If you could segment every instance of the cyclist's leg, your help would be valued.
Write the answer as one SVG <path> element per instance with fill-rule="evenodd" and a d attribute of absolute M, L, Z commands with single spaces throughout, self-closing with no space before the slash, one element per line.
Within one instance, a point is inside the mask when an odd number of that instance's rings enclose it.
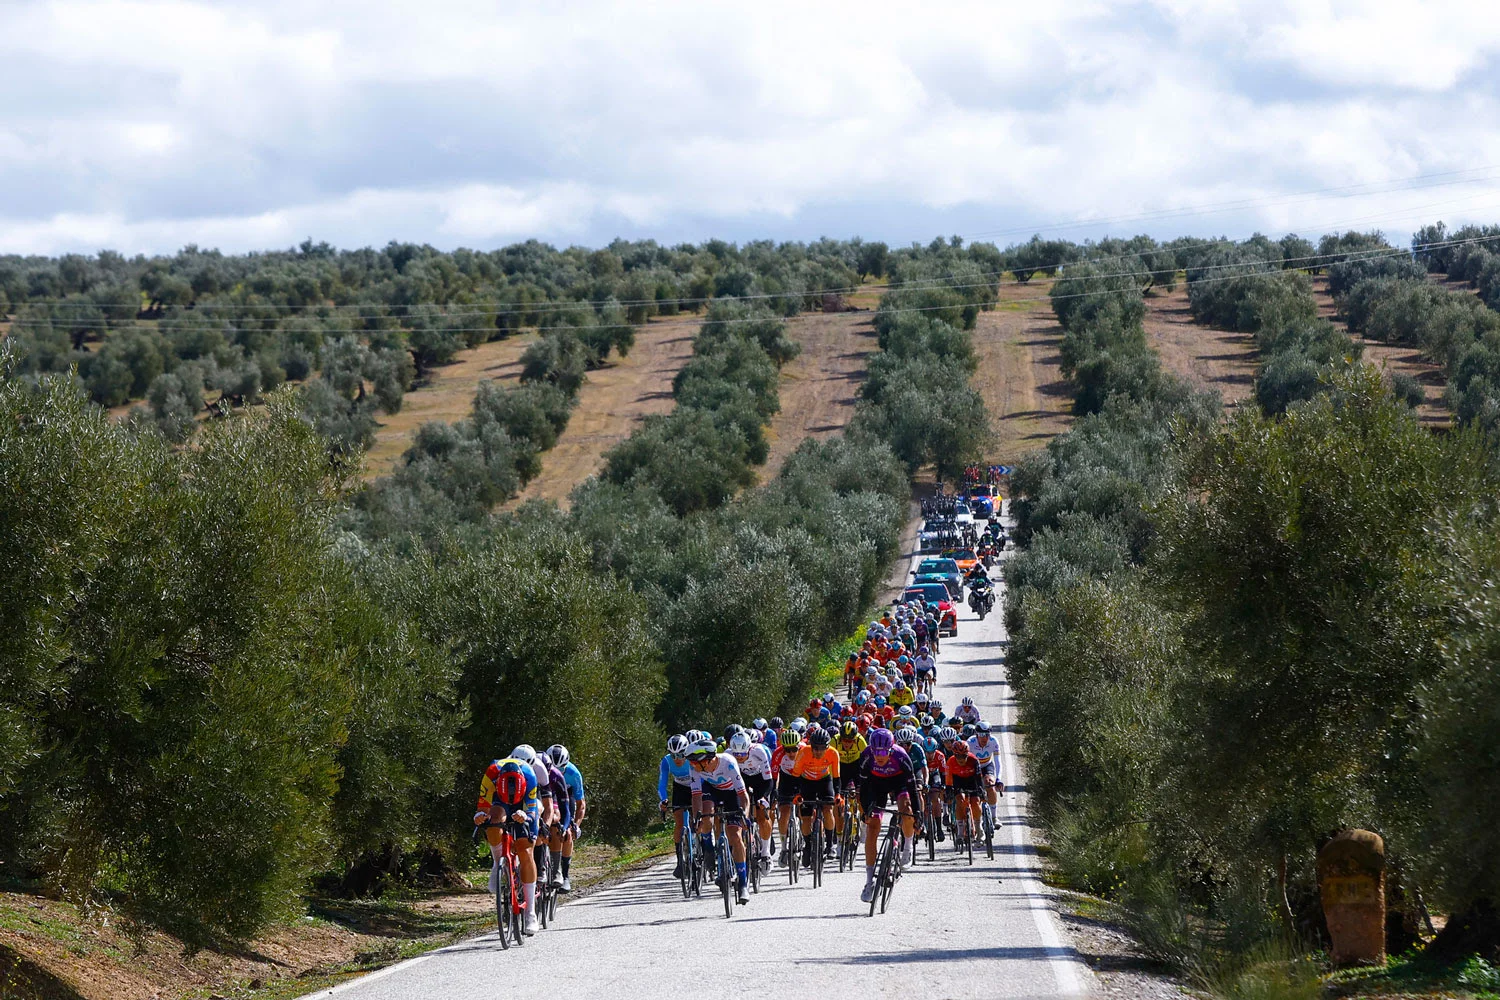
<path fill-rule="evenodd" d="M 873 777 L 867 780 L 861 790 L 863 805 L 867 816 L 865 842 L 865 864 L 868 883 L 874 881 L 879 847 L 882 813 L 887 798 L 881 779 Z"/>

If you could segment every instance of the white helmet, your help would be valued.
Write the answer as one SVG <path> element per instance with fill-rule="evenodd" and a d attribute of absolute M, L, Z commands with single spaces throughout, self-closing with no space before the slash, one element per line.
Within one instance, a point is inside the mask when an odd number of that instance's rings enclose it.
<path fill-rule="evenodd" d="M 735 734 L 729 741 L 727 748 L 730 753 L 741 756 L 749 753 L 751 749 L 751 741 L 749 735 L 743 731 Z"/>
<path fill-rule="evenodd" d="M 535 749 L 531 746 L 527 744 L 523 744 L 516 747 L 509 756 L 527 763 L 535 763 L 537 755 Z"/>
<path fill-rule="evenodd" d="M 805 719 L 798 717 L 793 719 L 790 724 L 790 728 L 799 733 L 805 732 L 807 725 Z"/>

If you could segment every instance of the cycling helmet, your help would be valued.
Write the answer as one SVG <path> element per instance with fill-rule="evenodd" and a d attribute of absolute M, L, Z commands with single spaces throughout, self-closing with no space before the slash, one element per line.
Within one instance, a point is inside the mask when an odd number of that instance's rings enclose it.
<path fill-rule="evenodd" d="M 929 696 L 924 692 L 919 691 L 915 693 L 914 698 L 915 703 L 920 706 L 925 705 L 929 702 Z"/>
<path fill-rule="evenodd" d="M 904 655 L 899 656 L 897 660 L 898 664 L 906 664 L 911 662 L 910 658 L 906 655 L 902 654 Z"/>
<path fill-rule="evenodd" d="M 917 741 L 918 737 L 917 731 L 910 727 L 905 727 L 897 731 L 896 736 L 898 743 L 905 744 L 911 744 Z"/>
<path fill-rule="evenodd" d="M 666 747 L 668 754 L 675 756 L 684 756 L 688 750 L 689 741 L 685 735 L 674 735 L 669 738 L 667 742 Z"/>
<path fill-rule="evenodd" d="M 829 734 L 820 727 L 814 726 L 809 730 L 808 737 L 808 741 L 810 746 L 817 751 L 821 751 L 827 748 L 829 744 Z"/>
<path fill-rule="evenodd" d="M 991 726 L 986 722 L 982 720 L 974 725 L 975 730 L 979 733 L 987 734 L 991 732 Z"/>
<path fill-rule="evenodd" d="M 717 756 L 717 748 L 711 737 L 707 739 L 700 739 L 691 744 L 688 751 L 688 758 L 693 761 L 701 761 Z"/>
<path fill-rule="evenodd" d="M 548 748 L 547 753 L 553 764 L 559 768 L 564 768 L 570 761 L 570 756 L 569 752 L 565 746 L 561 744 L 555 744 Z"/>
<path fill-rule="evenodd" d="M 964 756 L 970 754 L 970 749 L 967 743 L 962 740 L 955 740 L 953 744 L 952 754 L 960 756 Z"/>
<path fill-rule="evenodd" d="M 937 699 L 931 699 L 929 703 L 930 710 L 936 713 L 941 711 L 943 707 L 943 703 Z"/>
<path fill-rule="evenodd" d="M 750 737 L 747 733 L 741 732 L 733 735 L 728 742 L 728 751 L 737 756 L 744 756 L 749 754 L 751 750 L 752 744 Z"/>
<path fill-rule="evenodd" d="M 894 684 L 895 689 L 901 690 L 905 690 L 906 686 L 904 680 L 897 679 Z"/>
<path fill-rule="evenodd" d="M 832 713 L 828 707 L 822 707 L 818 713 L 818 718 L 820 722 L 831 718 Z"/>
<path fill-rule="evenodd" d="M 875 706 L 878 708 L 883 708 L 887 703 L 887 699 L 881 695 L 877 695 L 875 699 Z"/>
<path fill-rule="evenodd" d="M 521 805 L 525 801 L 527 790 L 527 777 L 521 764 L 513 760 L 500 764 L 493 779 L 494 791 L 494 800 L 509 806 Z"/>
<path fill-rule="evenodd" d="M 903 705 L 898 710 L 897 715 L 902 718 L 912 718 L 914 714 L 911 706 L 907 705 Z"/>
<path fill-rule="evenodd" d="M 865 690 L 861 690 L 856 694 L 855 701 L 857 705 L 865 705 L 870 699 L 869 692 Z"/>
<path fill-rule="evenodd" d="M 731 723 L 725 728 L 723 740 L 727 743 L 736 735 L 744 730 L 740 725 Z"/>
<path fill-rule="evenodd" d="M 938 740 L 928 735 L 925 742 L 925 748 L 930 753 L 935 753 L 939 748 Z"/>
<path fill-rule="evenodd" d="M 953 742 L 958 739 L 958 734 L 952 727 L 944 726 L 939 733 L 939 740 L 945 744 Z"/>
<path fill-rule="evenodd" d="M 884 754 L 889 752 L 894 744 L 894 737 L 888 729 L 880 728 L 874 728 L 869 732 L 868 741 L 869 748 L 877 754 Z"/>
<path fill-rule="evenodd" d="M 974 707 L 974 703 L 972 697 L 964 697 L 960 703 L 960 708 L 970 708 Z"/>
<path fill-rule="evenodd" d="M 523 744 L 516 747 L 512 752 L 510 756 L 516 759 L 529 763 L 535 763 L 537 755 L 532 745 Z"/>
<path fill-rule="evenodd" d="M 796 718 L 791 721 L 790 728 L 800 735 L 804 732 L 807 727 L 807 723 L 805 719 L 800 718 Z"/>
<path fill-rule="evenodd" d="M 929 713 L 923 713 L 920 717 L 920 723 L 925 727 L 931 727 L 934 723 L 934 719 Z"/>
<path fill-rule="evenodd" d="M 778 731 L 785 725 L 781 717 L 774 717 L 770 720 L 769 727 Z"/>
<path fill-rule="evenodd" d="M 975 728 L 972 724 L 964 726 L 961 732 L 962 737 L 966 739 L 975 734 Z"/>
<path fill-rule="evenodd" d="M 834 695 L 831 693 L 824 693 L 822 697 L 823 704 L 827 704 L 834 701 Z"/>
<path fill-rule="evenodd" d="M 857 725 L 854 721 L 850 720 L 844 722 L 841 729 L 843 738 L 848 739 L 852 739 L 858 735 L 858 729 Z"/>
<path fill-rule="evenodd" d="M 783 748 L 792 749 L 796 748 L 800 742 L 800 737 L 798 732 L 790 727 L 781 732 L 780 737 L 780 743 Z"/>
<path fill-rule="evenodd" d="M 767 721 L 765 718 L 757 717 L 752 724 L 754 729 L 758 731 L 763 732 L 767 727 Z"/>
<path fill-rule="evenodd" d="M 921 645 L 918 650 L 918 654 L 923 656 L 927 655 L 930 651 L 928 645 Z"/>

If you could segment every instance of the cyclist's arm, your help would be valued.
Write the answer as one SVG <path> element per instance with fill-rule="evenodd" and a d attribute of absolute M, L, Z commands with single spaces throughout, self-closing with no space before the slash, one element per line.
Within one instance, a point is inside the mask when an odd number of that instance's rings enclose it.
<path fill-rule="evenodd" d="M 671 778 L 668 763 L 668 759 L 665 755 L 660 762 L 658 786 L 658 797 L 661 802 L 668 802 L 668 797 L 669 785 Z"/>

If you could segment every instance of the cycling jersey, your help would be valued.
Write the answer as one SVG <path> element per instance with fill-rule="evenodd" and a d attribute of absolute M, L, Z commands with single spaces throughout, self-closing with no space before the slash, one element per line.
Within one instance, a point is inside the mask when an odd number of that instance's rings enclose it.
<path fill-rule="evenodd" d="M 899 688 L 893 690 L 888 699 L 891 704 L 898 707 L 913 704 L 915 700 L 915 696 L 910 688 Z"/>
<path fill-rule="evenodd" d="M 669 784 L 674 784 L 690 788 L 694 787 L 690 765 L 684 757 L 680 762 L 669 754 L 662 758 L 659 769 L 658 798 L 663 801 L 668 800 Z"/>
<path fill-rule="evenodd" d="M 977 706 L 961 706 L 954 712 L 954 718 L 964 724 L 975 724 L 981 720 L 981 716 Z"/>
<path fill-rule="evenodd" d="M 570 761 L 562 769 L 563 777 L 571 799 L 576 803 L 582 803 L 586 798 L 583 780 L 580 771 L 576 765 Z"/>
<path fill-rule="evenodd" d="M 561 770 L 549 762 L 547 766 L 549 785 L 553 790 L 553 802 L 557 811 L 554 822 L 565 828 L 571 825 L 574 808 L 574 801 L 564 775 Z"/>
<path fill-rule="evenodd" d="M 988 740 L 986 745 L 982 746 L 978 743 L 978 735 L 970 737 L 967 741 L 970 752 L 982 766 L 988 766 L 995 762 L 999 749 L 999 742 L 991 736 Z"/>
<path fill-rule="evenodd" d="M 713 769 L 705 772 L 695 767 L 692 770 L 692 787 L 695 792 L 709 789 L 720 792 L 737 792 L 745 789 L 744 781 L 737 763 L 730 754 L 717 754 Z"/>
<path fill-rule="evenodd" d="M 861 777 L 893 778 L 904 775 L 910 778 L 914 772 L 910 756 L 901 747 L 893 747 L 887 754 L 878 755 L 868 747 L 860 762 L 859 769 Z"/>
<path fill-rule="evenodd" d="M 752 776 L 762 778 L 769 781 L 772 776 L 772 756 L 765 746 L 760 744 L 752 744 L 748 753 L 742 758 L 738 755 L 733 755 L 740 768 L 742 775 L 748 778 Z"/>
<path fill-rule="evenodd" d="M 839 777 L 840 756 L 830 745 L 820 752 L 816 751 L 809 745 L 799 747 L 795 758 L 792 772 L 793 776 L 814 780 L 822 779 L 829 776 Z"/>
<path fill-rule="evenodd" d="M 955 753 L 947 756 L 947 783 L 952 786 L 957 780 L 973 778 L 978 774 L 979 762 L 972 755 Z"/>
<path fill-rule="evenodd" d="M 920 675 L 924 675 L 935 671 L 936 667 L 936 661 L 931 655 L 923 656 L 919 655 L 914 661 L 915 672 Z"/>
<path fill-rule="evenodd" d="M 772 766 L 774 771 L 782 776 L 792 776 L 796 750 L 801 748 L 790 750 L 784 747 L 778 746 L 772 757 Z"/>
<path fill-rule="evenodd" d="M 517 804 L 501 803 L 507 811 L 518 808 L 530 811 L 535 819 L 539 795 L 535 771 L 523 761 L 514 758 L 496 759 L 488 766 L 482 779 L 476 812 L 489 812 L 493 805 L 497 782 L 502 766 L 513 762 L 519 765 L 519 772 L 525 780 L 525 790 L 521 803 Z"/>
<path fill-rule="evenodd" d="M 837 752 L 842 766 L 846 767 L 857 764 L 867 745 L 866 741 L 862 735 L 856 734 L 851 741 L 841 736 L 833 740 L 831 745 Z"/>

